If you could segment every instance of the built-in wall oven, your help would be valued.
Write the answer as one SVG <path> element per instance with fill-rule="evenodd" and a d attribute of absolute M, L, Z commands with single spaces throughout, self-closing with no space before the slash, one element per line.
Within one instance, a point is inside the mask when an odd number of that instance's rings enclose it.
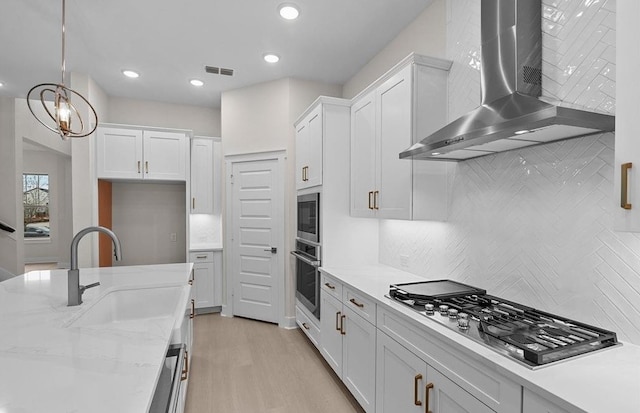
<path fill-rule="evenodd" d="M 296 241 L 296 249 L 290 253 L 296 257 L 296 297 L 300 303 L 306 307 L 319 321 L 320 317 L 320 273 L 319 268 L 321 264 L 320 245 L 314 242 L 298 238 Z"/>
<path fill-rule="evenodd" d="M 319 244 L 320 242 L 320 195 L 318 192 L 302 195 L 298 195 L 297 200 L 297 237 L 304 240 Z"/>

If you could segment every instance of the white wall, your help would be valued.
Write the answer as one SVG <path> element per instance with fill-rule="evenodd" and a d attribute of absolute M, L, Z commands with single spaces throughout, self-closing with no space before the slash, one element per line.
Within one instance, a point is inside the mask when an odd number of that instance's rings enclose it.
<path fill-rule="evenodd" d="M 287 219 L 285 223 L 285 244 L 288 250 L 294 246 L 295 211 L 294 207 L 296 196 L 294 176 L 295 166 L 295 131 L 293 125 L 298 116 L 320 95 L 339 96 L 341 90 L 340 86 L 287 78 L 222 93 L 222 140 L 223 156 L 277 150 L 286 150 L 287 158 L 285 177 L 285 215 Z M 284 295 L 287 299 L 285 306 L 285 316 L 290 317 L 294 316 L 295 296 L 293 289 L 294 277 L 292 262 L 287 255 L 285 267 L 285 289 Z M 226 276 L 223 287 L 226 288 Z"/>
<path fill-rule="evenodd" d="M 107 122 L 112 123 L 193 130 L 196 136 L 220 136 L 221 131 L 220 120 L 220 110 L 206 107 L 173 104 L 116 97 L 110 97 L 108 104 L 108 118 Z"/>
<path fill-rule="evenodd" d="M 15 137 L 15 100 L 11 98 L 0 97 L 0 195 L 0 220 L 16 229 L 16 233 L 10 234 L 0 230 L 0 267 L 15 275 L 23 273 L 24 263 L 22 250 L 23 246 L 21 239 L 23 235 L 23 229 L 22 218 L 16 200 L 19 196 L 21 191 L 18 181 L 18 172 L 22 167 L 22 142 Z"/>
<path fill-rule="evenodd" d="M 502 153 L 459 163 L 453 187 L 452 211 L 447 223 L 382 221 L 380 232 L 380 262 L 430 278 L 451 278 L 486 288 L 489 292 L 545 310 L 614 330 L 622 340 L 640 343 L 640 234 L 613 232 L 612 212 L 616 200 L 613 196 L 613 134 L 603 134 Z M 615 106 L 615 1 L 572 4 L 544 0 L 545 16 L 565 16 L 561 21 L 543 20 L 543 95 L 559 97 L 571 103 L 613 113 Z M 479 103 L 479 78 L 477 56 L 479 45 L 479 2 L 472 0 L 449 0 L 448 55 L 454 62 L 450 81 L 449 110 L 452 118 L 469 107 Z M 408 266 L 401 267 L 400 254 L 409 255 Z"/>
<path fill-rule="evenodd" d="M 405 57 L 413 52 L 429 56 L 444 58 L 446 53 L 445 45 L 446 41 L 445 33 L 446 21 L 446 0 L 433 0 L 431 4 L 409 25 L 393 40 L 373 58 L 354 76 L 343 85 L 343 97 L 352 98 Z"/>
<path fill-rule="evenodd" d="M 114 182 L 112 186 L 112 210 L 113 230 L 117 235 L 121 243 L 123 254 L 122 260 L 113 262 L 114 266 L 173 263 L 186 261 L 186 233 L 185 218 L 187 214 L 185 200 L 185 187 L 184 183 L 176 184 L 142 183 L 122 183 Z M 171 233 L 176 233 L 176 241 L 171 241 Z"/>
<path fill-rule="evenodd" d="M 46 239 L 25 239 L 24 252 L 25 263 L 47 262 L 67 263 L 69 259 L 69 247 L 71 240 L 71 211 L 67 208 L 70 203 L 70 191 L 67 184 L 67 172 L 70 168 L 71 162 L 70 158 L 45 149 L 41 150 L 23 150 L 23 173 L 49 174 L 49 187 L 50 237 Z"/>

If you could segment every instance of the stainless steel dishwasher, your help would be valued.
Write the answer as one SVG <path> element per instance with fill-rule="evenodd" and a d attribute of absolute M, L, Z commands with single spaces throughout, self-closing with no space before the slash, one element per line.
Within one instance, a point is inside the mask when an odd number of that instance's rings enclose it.
<path fill-rule="evenodd" d="M 177 411 L 180 397 L 180 386 L 187 369 L 184 364 L 187 363 L 185 355 L 185 344 L 176 344 L 169 347 L 164 363 L 161 374 L 158 380 L 149 413 L 173 413 Z"/>

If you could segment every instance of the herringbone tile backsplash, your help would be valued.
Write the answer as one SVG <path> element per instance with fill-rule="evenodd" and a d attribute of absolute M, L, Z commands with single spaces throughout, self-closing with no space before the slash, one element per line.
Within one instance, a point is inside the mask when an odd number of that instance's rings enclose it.
<path fill-rule="evenodd" d="M 488 289 L 490 293 L 548 311 L 613 330 L 621 340 L 640 344 L 640 234 L 613 231 L 612 212 L 616 206 L 613 184 L 614 134 L 604 134 L 511 151 L 458 163 L 453 187 L 451 212 L 448 222 L 382 221 L 380 227 L 380 262 L 430 278 L 450 278 Z M 615 107 L 615 2 L 611 0 L 586 2 L 543 0 L 543 95 L 613 114 Z M 454 64 L 450 76 L 449 116 L 452 120 L 479 104 L 479 2 L 475 0 L 448 0 L 448 53 Z"/>

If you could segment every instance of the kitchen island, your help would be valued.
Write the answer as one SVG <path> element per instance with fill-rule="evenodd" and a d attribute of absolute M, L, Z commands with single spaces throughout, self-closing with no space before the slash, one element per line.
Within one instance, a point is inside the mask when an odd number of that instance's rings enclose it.
<path fill-rule="evenodd" d="M 145 412 L 149 409 L 174 330 L 180 325 L 190 298 L 189 280 L 193 265 L 189 263 L 177 264 L 80 269 L 80 283 L 84 285 L 100 281 L 100 286 L 85 290 L 82 305 L 67 307 L 67 270 L 30 272 L 0 283 L 0 413 L 27 412 Z M 153 288 L 176 291 L 164 297 L 163 314 L 157 316 L 150 314 L 126 317 L 109 313 L 118 309 L 104 310 L 99 304 L 126 290 L 131 298 L 139 291 L 149 291 Z M 145 302 L 140 303 L 140 314 L 144 314 Z"/>
<path fill-rule="evenodd" d="M 398 354 L 411 353 L 409 367 L 416 368 L 421 359 L 434 368 L 436 379 L 424 378 L 435 384 L 433 404 L 445 399 L 449 390 L 456 388 L 457 402 L 464 404 L 462 395 L 472 395 L 471 406 L 479 400 L 485 405 L 465 410 L 474 412 L 485 411 L 512 413 L 577 413 L 640 412 L 640 346 L 628 343 L 573 358 L 535 369 L 531 369 L 500 354 L 387 297 L 390 284 L 424 281 L 429 279 L 382 265 L 375 265 L 367 267 L 350 268 L 340 267 L 321 267 L 323 294 L 343 291 L 342 297 L 353 298 L 345 300 L 340 314 L 347 314 L 346 331 L 349 336 L 349 317 L 356 321 L 354 311 L 367 312 L 377 329 L 378 344 L 376 374 L 376 412 L 387 412 L 388 397 L 397 395 L 384 393 L 384 384 L 394 383 L 395 377 L 384 375 L 387 354 L 395 348 Z M 421 395 L 408 385 L 410 404 Z M 437 389 L 446 380 L 445 375 L 456 384 Z M 399 406 L 391 403 L 393 411 Z M 430 409 L 440 411 L 431 404 Z M 324 346 L 320 351 L 325 354 Z"/>

